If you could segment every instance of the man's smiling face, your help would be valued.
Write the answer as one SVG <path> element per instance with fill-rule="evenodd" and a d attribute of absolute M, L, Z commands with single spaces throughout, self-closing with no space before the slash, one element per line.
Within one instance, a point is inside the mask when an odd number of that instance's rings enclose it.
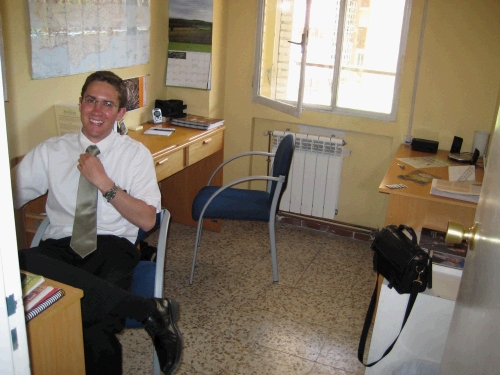
<path fill-rule="evenodd" d="M 119 108 L 119 99 L 117 90 L 111 85 L 106 82 L 98 81 L 94 81 L 88 85 L 83 97 L 80 100 L 80 109 L 82 125 L 83 125 L 82 131 L 85 136 L 94 143 L 97 143 L 108 136 L 113 130 L 114 122 L 122 119 L 126 111 L 126 108 Z"/>

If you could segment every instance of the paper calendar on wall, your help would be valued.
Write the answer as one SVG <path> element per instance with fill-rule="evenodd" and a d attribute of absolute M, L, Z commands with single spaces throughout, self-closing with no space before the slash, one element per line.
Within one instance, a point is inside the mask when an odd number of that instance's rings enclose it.
<path fill-rule="evenodd" d="M 206 1 L 194 0 L 169 0 L 169 39 L 166 81 L 166 86 L 175 86 L 209 90 L 211 85 L 212 24 L 213 4 L 211 0 Z"/>
<path fill-rule="evenodd" d="M 167 78 L 166 82 L 167 86 L 175 86 L 186 87 L 209 90 L 210 88 L 211 54 L 212 53 L 183 51 L 169 51 L 168 55 L 167 70 Z"/>

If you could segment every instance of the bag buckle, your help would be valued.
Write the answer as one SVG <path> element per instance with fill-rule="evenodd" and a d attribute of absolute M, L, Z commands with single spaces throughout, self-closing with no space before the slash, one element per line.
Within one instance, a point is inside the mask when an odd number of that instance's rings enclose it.
<path fill-rule="evenodd" d="M 416 271 L 418 274 L 417 279 L 413 281 L 415 282 L 419 282 L 418 283 L 422 284 L 421 278 L 421 274 L 424 272 L 425 268 L 426 267 L 422 267 L 422 270 L 420 271 L 418 270 L 418 266 L 416 266 Z"/>

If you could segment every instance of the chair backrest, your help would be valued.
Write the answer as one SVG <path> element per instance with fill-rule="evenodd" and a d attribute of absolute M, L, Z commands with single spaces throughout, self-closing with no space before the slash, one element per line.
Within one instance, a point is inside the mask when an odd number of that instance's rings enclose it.
<path fill-rule="evenodd" d="M 285 180 L 282 187 L 278 201 L 278 208 L 281 197 L 287 186 L 288 178 L 295 146 L 294 138 L 292 134 L 287 134 L 281 141 L 275 153 L 274 159 L 272 167 L 272 176 L 274 177 L 285 176 Z M 273 182 L 271 185 L 270 194 L 270 200 L 272 201 L 275 191 L 277 183 Z"/>

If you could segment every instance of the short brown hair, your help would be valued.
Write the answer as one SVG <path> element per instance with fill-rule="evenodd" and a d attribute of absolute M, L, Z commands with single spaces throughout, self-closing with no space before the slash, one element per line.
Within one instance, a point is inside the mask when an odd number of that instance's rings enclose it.
<path fill-rule="evenodd" d="M 81 94 L 82 99 L 89 84 L 95 81 L 105 82 L 111 85 L 116 89 L 118 93 L 119 105 L 120 108 L 126 107 L 127 99 L 127 89 L 125 84 L 123 80 L 118 76 L 114 73 L 109 71 L 96 71 L 87 77 L 86 81 L 82 87 Z"/>

